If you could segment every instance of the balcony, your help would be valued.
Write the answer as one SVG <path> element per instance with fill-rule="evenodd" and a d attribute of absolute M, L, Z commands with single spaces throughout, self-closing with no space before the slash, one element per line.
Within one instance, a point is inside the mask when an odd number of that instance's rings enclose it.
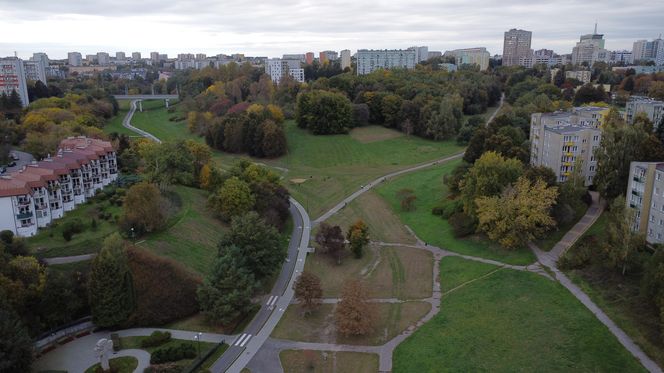
<path fill-rule="evenodd" d="M 631 193 L 632 195 L 639 196 L 639 198 L 642 194 L 642 193 L 636 190 L 632 190 Z"/>
<path fill-rule="evenodd" d="M 31 201 L 32 200 L 26 199 L 18 199 L 16 204 L 19 206 L 26 206 L 30 205 Z"/>
<path fill-rule="evenodd" d="M 643 177 L 635 176 L 633 177 L 633 181 L 641 183 L 644 183 L 644 179 Z"/>
<path fill-rule="evenodd" d="M 22 220 L 31 218 L 33 215 L 33 213 L 31 212 L 26 212 L 24 213 L 20 213 L 16 215 L 16 217 L 18 220 Z"/>

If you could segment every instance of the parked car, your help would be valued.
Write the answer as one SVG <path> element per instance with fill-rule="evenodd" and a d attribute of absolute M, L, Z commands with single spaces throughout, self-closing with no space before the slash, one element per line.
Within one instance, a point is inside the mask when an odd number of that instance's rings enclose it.
<path fill-rule="evenodd" d="M 8 167 L 12 167 L 16 166 L 16 162 L 15 161 L 11 161 L 8 165 Z"/>
<path fill-rule="evenodd" d="M 19 160 L 19 158 L 17 154 L 13 152 L 11 152 L 10 155 L 11 158 L 15 161 Z"/>
<path fill-rule="evenodd" d="M 4 174 L 6 172 L 6 168 L 4 166 L 0 166 L 0 175 Z"/>

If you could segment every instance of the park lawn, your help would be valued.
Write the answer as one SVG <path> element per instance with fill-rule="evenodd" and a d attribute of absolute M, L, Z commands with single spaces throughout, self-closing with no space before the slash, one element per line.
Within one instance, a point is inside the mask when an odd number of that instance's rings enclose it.
<path fill-rule="evenodd" d="M 580 204 L 579 208 L 575 211 L 575 215 L 571 222 L 557 227 L 557 229 L 547 232 L 546 236 L 538 241 L 537 244 L 538 248 L 544 251 L 550 251 L 563 237 L 570 229 L 572 229 L 585 214 L 588 208 L 588 206 L 584 204 Z"/>
<path fill-rule="evenodd" d="M 52 265 L 48 265 L 48 270 L 62 273 L 67 275 L 72 274 L 76 272 L 87 273 L 90 269 L 93 260 L 86 260 L 72 263 Z"/>
<path fill-rule="evenodd" d="M 109 366 L 113 372 L 122 373 L 133 373 L 138 365 L 138 361 L 135 357 L 127 356 L 125 357 L 113 358 L 109 359 Z M 87 369 L 86 369 L 85 373 L 94 373 L 100 367 L 100 363 L 98 363 Z"/>
<path fill-rule="evenodd" d="M 391 243 L 416 244 L 415 238 L 405 227 L 399 218 L 390 207 L 375 191 L 371 190 L 361 195 L 325 222 L 331 225 L 339 225 L 345 233 L 348 228 L 358 220 L 362 220 L 369 228 L 370 240 Z"/>
<path fill-rule="evenodd" d="M 458 257 L 449 256 L 444 258 L 443 260 L 445 264 L 444 268 L 441 268 L 440 278 L 441 292 L 444 294 L 451 291 L 456 288 L 469 282 L 480 278 L 488 274 L 500 269 L 501 268 L 494 265 L 468 260 Z M 442 271 L 444 269 L 444 274 Z"/>
<path fill-rule="evenodd" d="M 78 205 L 74 210 L 65 212 L 63 217 L 54 221 L 49 227 L 39 229 L 37 235 L 26 239 L 27 243 L 33 254 L 39 258 L 47 258 L 95 253 L 100 250 L 105 237 L 117 231 L 117 226 L 114 220 L 116 216 L 120 216 L 122 207 L 111 204 L 108 200 L 103 201 L 98 197 L 94 197 L 84 204 Z M 85 227 L 83 232 L 74 235 L 70 241 L 66 241 L 61 234 L 66 223 L 79 218 Z M 97 214 L 102 211 L 111 214 L 111 218 L 107 220 L 100 219 Z M 91 227 L 92 218 L 96 220 L 97 224 L 96 230 Z"/>
<path fill-rule="evenodd" d="M 526 248 L 511 251 L 503 249 L 479 235 L 475 235 L 462 239 L 455 238 L 449 223 L 440 217 L 432 214 L 432 208 L 438 205 L 447 196 L 447 188 L 443 182 L 444 175 L 449 173 L 462 161 L 456 160 L 419 171 L 407 174 L 388 180 L 377 187 L 376 191 L 391 207 L 394 212 L 400 217 L 401 221 L 412 229 L 420 239 L 443 249 L 469 255 L 492 259 L 515 265 L 526 265 L 534 262 L 535 258 L 531 251 Z M 395 193 L 404 188 L 412 189 L 417 198 L 414 204 L 415 208 L 411 211 L 404 211 Z"/>
<path fill-rule="evenodd" d="M 334 317 L 335 304 L 322 304 L 315 312 L 303 318 L 298 305 L 290 305 L 287 309 L 271 336 L 277 338 L 308 342 L 314 342 L 359 345 L 382 345 L 413 325 L 427 314 L 432 306 L 428 302 L 414 301 L 402 303 L 374 303 L 376 314 L 373 332 L 364 336 L 347 337 L 336 333 Z"/>
<path fill-rule="evenodd" d="M 282 367 L 285 372 L 294 373 L 325 373 L 348 372 L 360 372 L 365 373 L 378 372 L 379 364 L 379 358 L 377 354 L 353 352 L 300 350 L 282 350 L 279 355 Z"/>
<path fill-rule="evenodd" d="M 533 273 L 502 269 L 489 276 L 461 287 L 442 298 L 440 312 L 396 348 L 393 359 L 393 372 L 481 371 L 510 372 L 515 370 L 539 372 L 549 371 L 638 372 L 645 371 L 638 362 L 597 319 L 560 284 Z M 474 271 L 479 275 L 487 269 L 485 265 L 475 263 L 465 264 L 459 269 L 459 261 L 446 258 L 441 261 L 441 281 L 449 273 L 465 271 L 473 265 L 483 267 Z"/>
<path fill-rule="evenodd" d="M 120 106 L 117 115 L 110 119 L 106 124 L 103 129 L 104 133 L 109 134 L 113 133 L 124 134 L 130 136 L 139 136 L 138 134 L 125 127 L 122 125 L 124 118 L 129 110 L 129 101 L 121 100 L 117 102 L 121 105 Z M 124 103 L 128 103 L 125 106 Z"/>
<path fill-rule="evenodd" d="M 187 116 L 179 112 L 177 105 L 172 103 L 171 107 L 176 108 L 175 112 L 169 113 L 162 100 L 152 100 L 150 101 L 143 101 L 143 112 L 136 111 L 131 122 L 133 126 L 146 131 L 163 141 L 188 140 L 193 140 L 197 142 L 204 142 L 203 138 L 188 131 L 186 120 L 176 121 L 170 121 L 169 118 Z"/>
<path fill-rule="evenodd" d="M 224 343 L 212 354 L 205 360 L 198 371 L 199 373 L 207 372 L 210 367 L 218 360 L 229 347 L 229 345 L 225 343 Z"/>
<path fill-rule="evenodd" d="M 335 259 L 319 251 L 309 255 L 305 264 L 305 271 L 316 274 L 321 280 L 323 291 L 323 297 L 330 298 L 340 297 L 344 283 L 349 279 L 354 278 L 361 279 L 365 284 L 369 298 L 396 298 L 406 300 L 428 298 L 432 295 L 433 258 L 431 253 L 427 251 L 413 248 L 397 247 L 377 247 L 373 245 L 366 249 L 363 258 L 357 259 L 350 255 L 343 259 L 341 265 L 336 264 Z"/>
<path fill-rule="evenodd" d="M 159 255 L 171 258 L 199 274 L 204 275 L 210 272 L 217 254 L 217 246 L 227 227 L 212 214 L 207 208 L 207 191 L 178 185 L 173 187 L 173 191 L 178 195 L 181 201 L 180 211 L 169 220 L 169 225 L 167 229 L 146 236 L 144 240 L 137 241 L 137 245 L 149 249 Z"/>

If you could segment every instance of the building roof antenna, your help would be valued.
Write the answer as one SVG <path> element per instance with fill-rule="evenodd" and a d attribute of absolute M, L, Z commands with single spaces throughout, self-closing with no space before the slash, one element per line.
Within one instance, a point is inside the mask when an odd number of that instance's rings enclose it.
<path fill-rule="evenodd" d="M 594 34 L 597 34 L 597 20 L 596 20 L 594 28 Z"/>

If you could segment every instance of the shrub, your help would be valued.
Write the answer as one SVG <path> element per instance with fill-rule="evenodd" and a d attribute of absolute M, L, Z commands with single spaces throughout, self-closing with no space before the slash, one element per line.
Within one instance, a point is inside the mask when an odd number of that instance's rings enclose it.
<path fill-rule="evenodd" d="M 170 362 L 172 363 L 168 363 L 151 365 L 143 371 L 145 372 L 143 373 L 178 373 L 182 372 L 182 367 L 175 363 Z"/>
<path fill-rule="evenodd" d="M 458 213 L 463 211 L 463 201 L 456 199 L 458 200 L 446 200 L 437 206 L 432 209 L 432 214 L 440 216 L 444 219 L 449 219 L 453 214 Z"/>
<path fill-rule="evenodd" d="M 154 331 L 152 334 L 141 341 L 141 347 L 146 348 L 151 347 L 155 347 L 160 346 L 167 342 L 171 340 L 171 333 L 167 331 L 166 332 L 158 331 Z"/>
<path fill-rule="evenodd" d="M 0 241 L 1 241 L 8 245 L 12 243 L 14 237 L 14 233 L 12 231 L 8 230 L 4 230 L 0 232 Z"/>
<path fill-rule="evenodd" d="M 152 353 L 150 361 L 151 364 L 159 364 L 169 362 L 173 362 L 185 359 L 191 359 L 196 357 L 196 350 L 194 344 L 190 342 L 183 342 L 175 346 L 169 346 L 157 349 Z"/>
<path fill-rule="evenodd" d="M 62 235 L 65 241 L 69 242 L 72 238 L 73 237 L 73 233 L 72 232 L 68 230 L 64 230 L 62 233 Z"/>
<path fill-rule="evenodd" d="M 591 194 L 587 191 L 581 197 L 582 202 L 589 206 L 592 204 L 592 198 Z"/>
<path fill-rule="evenodd" d="M 132 274 L 136 303 L 134 312 L 129 319 L 129 325 L 148 326 L 161 325 L 196 313 L 199 309 L 196 294 L 196 290 L 201 282 L 200 278 L 194 275 L 180 264 L 170 259 L 160 257 L 148 251 L 130 247 L 127 251 L 130 270 Z"/>
<path fill-rule="evenodd" d="M 465 237 L 472 234 L 476 231 L 476 221 L 470 216 L 462 212 L 459 212 L 452 214 L 448 220 L 453 230 L 454 236 L 457 238 Z"/>
<path fill-rule="evenodd" d="M 558 261 L 559 268 L 567 270 L 583 268 L 589 265 L 598 254 L 597 248 L 601 246 L 599 240 L 595 235 L 591 235 L 582 238 L 569 250 Z"/>

